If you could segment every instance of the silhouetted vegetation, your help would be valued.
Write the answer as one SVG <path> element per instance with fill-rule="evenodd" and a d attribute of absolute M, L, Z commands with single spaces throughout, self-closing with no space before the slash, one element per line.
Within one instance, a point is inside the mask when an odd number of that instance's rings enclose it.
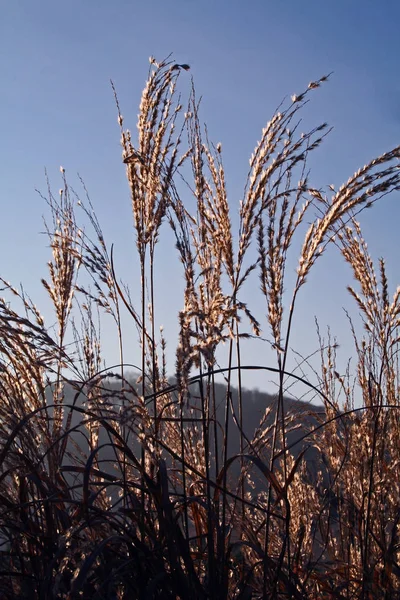
<path fill-rule="evenodd" d="M 52 249 L 48 278 L 42 280 L 56 314 L 56 327 L 49 325 L 27 294 L 1 279 L 0 320 L 0 511 L 0 597 L 6 599 L 185 599 L 235 600 L 293 598 L 400 598 L 400 517 L 399 372 L 398 363 L 400 287 L 390 300 L 384 260 L 375 268 L 355 216 L 400 185 L 399 147 L 381 156 L 356 172 L 344 185 L 327 193 L 312 186 L 306 161 L 330 130 L 325 123 L 302 133 L 298 112 L 327 77 L 321 78 L 280 108 L 263 130 L 252 157 L 239 212 L 239 231 L 233 231 L 226 189 L 221 144 L 213 145 L 200 124 L 199 105 L 192 82 L 186 109 L 177 89 L 182 73 L 188 86 L 188 65 L 152 61 L 141 101 L 135 146 L 117 105 L 123 155 L 132 204 L 141 295 L 137 306 L 115 272 L 112 247 L 107 244 L 87 193 L 82 200 L 70 186 L 62 169 L 63 186 L 56 198 L 49 189 L 46 199 L 51 218 L 46 227 Z M 328 244 L 334 244 L 352 270 L 357 284 L 349 289 L 365 326 L 362 338 L 349 317 L 355 344 L 356 372 L 337 373 L 335 341 L 320 334 L 320 371 L 306 358 L 294 373 L 287 369 L 297 299 L 315 262 L 322 258 Z M 157 298 L 154 276 L 160 228 L 172 227 L 184 280 L 174 378 L 168 377 L 165 334 L 156 330 Z M 103 369 L 100 324 L 105 313 L 113 319 L 120 346 L 119 368 Z M 243 338 L 268 337 L 277 360 L 275 364 L 244 365 Z M 243 370 L 265 369 L 278 384 L 270 395 L 243 389 Z M 141 362 L 135 374 L 126 363 L 124 314 L 130 317 L 138 333 Z M 260 323 L 241 295 L 255 273 L 259 277 L 261 298 L 265 300 L 265 323 Z M 297 272 L 288 305 L 284 307 L 285 267 L 293 245 L 301 240 Z M 295 397 L 309 390 L 314 404 Z M 308 363 L 312 378 L 304 373 Z"/>

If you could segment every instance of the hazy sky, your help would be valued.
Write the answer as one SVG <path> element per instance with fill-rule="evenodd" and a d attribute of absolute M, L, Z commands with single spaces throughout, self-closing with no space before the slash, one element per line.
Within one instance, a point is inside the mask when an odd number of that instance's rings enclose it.
<path fill-rule="evenodd" d="M 207 122 L 211 140 L 222 143 L 230 200 L 235 215 L 241 195 L 251 153 L 262 129 L 283 97 L 304 89 L 310 81 L 334 70 L 331 80 L 314 97 L 305 117 L 311 126 L 326 121 L 335 128 L 311 163 L 314 185 L 340 184 L 368 160 L 400 143 L 399 19 L 400 5 L 397 0 L 276 1 L 262 0 L 160 0 L 141 2 L 122 0 L 70 0 L 61 3 L 48 0 L 0 1 L 0 71 L 1 75 L 0 128 L 1 275 L 17 284 L 21 281 L 52 323 L 40 278 L 46 275 L 45 261 L 49 258 L 46 239 L 39 235 L 46 206 L 34 189 L 47 190 L 43 168 L 47 168 L 55 193 L 61 185 L 59 166 L 64 165 L 71 183 L 78 189 L 77 171 L 84 179 L 108 242 L 114 242 L 119 273 L 131 287 L 133 299 L 138 298 L 137 264 L 131 220 L 129 195 L 121 153 L 115 106 L 109 80 L 114 80 L 127 126 L 134 130 L 140 96 L 147 73 L 150 54 L 161 59 L 173 51 L 175 60 L 191 64 L 190 74 L 180 77 L 180 87 L 188 89 L 193 74 L 198 94 L 203 96 L 202 119 Z M 342 365 L 351 352 L 347 323 L 341 307 L 354 308 L 344 286 L 351 281 L 351 272 L 336 252 L 328 252 L 301 293 L 292 345 L 305 355 L 317 347 L 313 316 L 318 316 L 323 328 L 329 323 L 342 344 Z M 386 256 L 391 290 L 399 284 L 399 193 L 383 200 L 360 219 L 373 257 Z M 173 372 L 175 323 L 181 300 L 175 292 L 183 283 L 170 234 L 161 235 L 159 254 L 160 292 L 157 319 L 170 337 L 170 368 Z M 247 362 L 268 364 L 272 357 L 266 345 L 258 342 L 245 348 Z M 114 342 L 106 325 L 103 334 L 106 361 L 114 361 Z M 135 331 L 133 327 L 127 362 L 138 362 Z M 252 301 L 259 281 L 254 277 L 245 299 Z M 263 304 L 257 300 L 253 307 L 258 319 L 263 320 Z M 265 385 L 263 380 L 255 376 L 247 385 Z"/>

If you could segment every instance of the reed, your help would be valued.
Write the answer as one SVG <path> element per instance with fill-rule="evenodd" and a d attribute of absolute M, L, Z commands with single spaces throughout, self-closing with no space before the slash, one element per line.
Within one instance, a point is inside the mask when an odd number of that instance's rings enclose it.
<path fill-rule="evenodd" d="M 299 113 L 328 76 L 322 78 L 281 106 L 266 125 L 252 155 L 240 205 L 238 232 L 230 215 L 237 210 L 228 199 L 221 143 L 214 146 L 200 120 L 200 103 L 187 73 L 190 66 L 152 59 L 139 110 L 137 140 L 126 127 L 114 87 L 136 242 L 134 253 L 140 269 L 140 301 L 137 307 L 115 272 L 113 249 L 106 241 L 85 187 L 82 199 L 70 186 L 63 169 L 61 193 L 45 195 L 50 217 L 46 227 L 52 253 L 43 285 L 54 308 L 57 327 L 49 326 L 26 292 L 1 279 L 0 320 L 0 589 L 1 598 L 175 599 L 388 598 L 400 597 L 400 492 L 396 482 L 400 480 L 399 343 L 400 287 L 390 299 L 384 260 L 374 266 L 356 216 L 383 196 L 400 189 L 399 146 L 368 163 L 336 191 L 313 188 L 307 161 L 330 131 L 326 123 L 301 133 Z M 349 314 L 357 365 L 340 376 L 336 363 L 337 343 L 320 332 L 320 371 L 309 358 L 302 361 L 313 377 L 287 371 L 297 300 L 316 261 L 322 259 L 328 244 L 334 245 L 351 268 L 355 283 L 348 289 L 362 318 L 363 336 Z M 174 377 L 168 378 L 166 339 L 156 326 L 158 302 L 155 278 L 159 235 L 162 227 L 172 228 L 177 248 L 170 250 L 181 266 L 184 279 Z M 262 369 L 278 375 L 276 401 L 267 407 L 255 431 L 245 430 L 246 396 L 242 382 L 243 370 Z M 117 367 L 102 368 L 101 322 L 106 313 L 112 317 L 121 350 Z M 274 364 L 246 365 L 242 340 L 268 335 L 277 360 Z M 121 324 L 126 313 L 138 332 L 139 378 L 133 382 L 123 342 L 131 333 Z M 308 414 L 286 399 L 294 381 L 314 392 L 324 409 L 310 405 Z M 258 274 L 260 296 L 265 302 L 265 322 L 241 299 L 254 274 Z M 298 252 L 297 274 L 287 304 L 286 264 Z M 217 376 L 225 378 L 223 399 L 218 392 Z"/>

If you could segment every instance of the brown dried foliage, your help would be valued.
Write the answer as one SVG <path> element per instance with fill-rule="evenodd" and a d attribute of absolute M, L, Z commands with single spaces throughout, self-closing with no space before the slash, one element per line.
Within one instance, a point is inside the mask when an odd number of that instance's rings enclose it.
<path fill-rule="evenodd" d="M 236 244 L 220 144 L 212 145 L 199 117 L 199 104 L 192 81 L 185 114 L 177 89 L 186 66 L 152 59 L 141 101 L 136 145 L 117 104 L 123 154 L 131 198 L 140 272 L 141 303 L 135 308 L 127 287 L 117 280 L 113 259 L 88 196 L 82 202 L 63 177 L 63 188 L 57 199 L 47 190 L 52 223 L 46 227 L 52 252 L 48 280 L 41 280 L 53 305 L 57 328 L 50 327 L 25 292 L 0 279 L 3 294 L 21 303 L 19 312 L 4 297 L 0 300 L 0 528 L 3 545 L 0 558 L 0 594 L 2 598 L 275 598 L 394 598 L 400 596 L 399 495 L 399 370 L 398 363 L 400 287 L 391 298 L 383 259 L 376 270 L 355 215 L 400 186 L 399 147 L 382 155 L 358 171 L 330 197 L 311 186 L 307 160 L 329 131 L 326 123 L 301 134 L 298 115 L 311 93 L 328 79 L 323 76 L 277 112 L 263 130 L 252 157 L 240 207 Z M 356 283 L 348 289 L 362 317 L 363 335 L 349 315 L 357 363 L 356 374 L 337 372 L 337 343 L 320 335 L 321 370 L 315 370 L 311 358 L 300 362 L 301 376 L 286 371 L 296 300 L 312 267 L 330 243 L 335 243 L 352 270 Z M 179 322 L 175 382 L 168 380 L 164 334 L 156 335 L 157 293 L 154 271 L 159 233 L 164 224 L 172 226 L 185 283 Z M 258 368 L 279 374 L 276 403 L 267 408 L 255 432 L 245 431 L 241 371 Z M 313 391 L 325 405 L 323 411 L 310 407 L 307 431 L 293 441 L 305 412 L 289 411 L 285 396 L 295 381 Z M 243 366 L 241 341 L 270 331 L 277 365 Z M 139 379 L 134 383 L 125 375 L 123 311 L 131 317 L 139 337 Z M 105 313 L 114 318 L 120 349 L 120 368 L 103 369 L 100 324 Z M 294 241 L 303 234 L 305 218 L 311 221 L 300 248 L 297 275 L 287 308 L 284 301 L 285 269 Z M 257 271 L 267 320 L 262 324 L 240 297 Z M 225 376 L 225 400 L 217 397 L 216 375 Z M 75 204 L 82 209 L 87 226 L 77 227 Z M 230 451 L 232 439 L 239 439 L 240 453 Z M 310 382 L 304 369 L 308 362 L 316 379 Z M 221 356 L 228 364 L 219 369 Z"/>

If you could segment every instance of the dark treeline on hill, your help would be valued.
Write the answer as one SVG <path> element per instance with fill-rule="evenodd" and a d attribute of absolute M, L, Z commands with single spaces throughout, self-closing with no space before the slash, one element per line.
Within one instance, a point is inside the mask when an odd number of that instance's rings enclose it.
<path fill-rule="evenodd" d="M 72 432 L 68 439 L 68 449 L 73 460 L 79 457 L 83 465 L 92 451 L 101 460 L 105 472 L 113 472 L 114 451 L 107 430 L 100 424 L 95 445 L 89 443 L 89 439 L 83 421 L 83 414 L 80 410 L 93 410 L 97 415 L 99 406 L 111 407 L 120 415 L 119 407 L 124 403 L 127 413 L 126 423 L 131 432 L 128 437 L 129 445 L 139 461 L 141 453 L 141 446 L 138 433 L 135 427 L 135 409 L 140 403 L 140 385 L 136 383 L 136 377 L 127 375 L 122 392 L 121 391 L 122 381 L 113 379 L 106 379 L 96 386 L 95 400 L 88 401 L 88 387 L 76 382 L 66 384 L 64 390 L 64 404 L 75 406 L 69 426 Z M 319 454 L 313 443 L 312 430 L 325 420 L 326 415 L 323 407 L 285 396 L 283 404 L 287 428 L 286 444 L 295 460 L 304 452 L 304 460 L 311 480 L 315 480 L 316 471 L 321 468 Z M 258 452 L 266 459 L 270 458 L 270 448 L 272 444 L 274 421 L 278 396 L 255 389 L 241 389 L 242 410 L 243 454 L 253 453 L 252 443 L 256 443 Z M 230 392 L 231 398 L 228 422 L 228 458 L 238 455 L 241 451 L 239 418 L 239 401 L 237 388 L 232 387 Z M 218 445 L 220 452 L 223 447 L 223 439 L 227 386 L 222 383 L 213 383 L 213 394 L 215 398 Z M 187 418 L 193 417 L 199 419 L 201 411 L 201 397 L 199 383 L 190 386 L 188 405 L 184 408 Z M 236 480 L 240 474 L 240 462 L 236 459 L 230 469 L 230 480 Z M 211 443 L 210 452 L 211 473 L 216 477 L 215 466 L 215 454 Z M 254 481 L 254 491 L 261 491 L 261 481 Z M 169 451 L 164 451 L 163 456 L 170 463 Z M 170 395 L 177 404 L 177 393 L 173 391 Z M 64 418 L 66 426 L 69 411 L 66 407 Z M 164 436 L 165 447 L 169 447 L 169 439 Z M 175 386 L 175 380 L 170 378 L 171 389 Z M 151 405 L 151 393 L 146 404 Z M 199 428 L 199 421 L 191 426 Z M 111 418 L 105 418 L 106 422 L 112 422 Z M 222 462 L 222 454 L 219 458 L 219 466 Z"/>

